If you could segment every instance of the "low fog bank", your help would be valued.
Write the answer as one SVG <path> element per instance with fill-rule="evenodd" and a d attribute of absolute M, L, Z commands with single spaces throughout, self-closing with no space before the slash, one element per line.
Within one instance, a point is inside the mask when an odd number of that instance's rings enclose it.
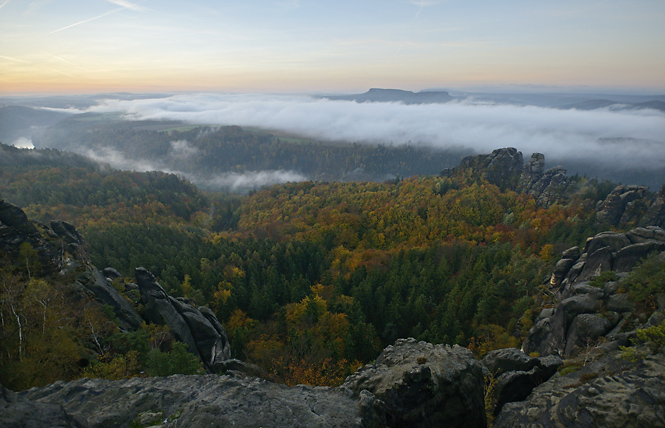
<path fill-rule="evenodd" d="M 31 139 L 26 137 L 20 137 L 12 142 L 11 145 L 16 146 L 14 147 L 21 148 L 32 149 L 35 147 L 34 146 Z"/>
<path fill-rule="evenodd" d="M 101 104 L 85 111 L 98 112 L 120 112 L 135 120 L 180 120 L 192 123 L 249 126 L 292 132 L 323 140 L 372 143 L 421 145 L 439 148 L 468 147 L 479 153 L 486 153 L 498 147 L 516 147 L 527 156 L 534 152 L 543 152 L 551 163 L 564 163 L 567 158 L 592 165 L 621 169 L 629 168 L 660 169 L 665 161 L 665 114 L 656 110 L 623 110 L 601 109 L 587 111 L 572 109 L 565 110 L 532 106 L 521 106 L 481 102 L 454 102 L 443 104 L 407 105 L 399 103 L 358 103 L 350 101 L 337 101 L 301 96 L 191 94 L 155 99 L 127 100 L 106 100 Z"/>
<path fill-rule="evenodd" d="M 294 171 L 284 170 L 231 172 L 209 176 L 204 176 L 170 169 L 157 162 L 153 162 L 142 159 L 129 159 L 120 152 L 110 148 L 95 150 L 89 149 L 81 153 L 101 164 L 110 166 L 115 169 L 136 171 L 140 172 L 159 171 L 175 174 L 185 178 L 202 189 L 215 190 L 224 190 L 239 193 L 246 193 L 262 187 L 291 182 L 299 182 L 308 180 L 308 177 Z M 174 142 L 173 146 L 188 154 L 190 150 L 184 141 Z"/>
<path fill-rule="evenodd" d="M 258 188 L 275 184 L 281 184 L 289 182 L 299 182 L 308 180 L 308 178 L 294 171 L 280 170 L 272 171 L 249 171 L 242 173 L 229 173 L 217 175 L 211 178 L 200 178 L 194 177 L 190 180 L 202 188 L 217 189 L 225 189 L 239 193 L 245 193 Z"/>

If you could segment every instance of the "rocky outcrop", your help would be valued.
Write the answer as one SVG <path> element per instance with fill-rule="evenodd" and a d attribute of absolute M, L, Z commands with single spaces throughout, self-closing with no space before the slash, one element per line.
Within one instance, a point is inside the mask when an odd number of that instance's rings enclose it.
<path fill-rule="evenodd" d="M 567 191 L 570 185 L 570 181 L 566 174 L 568 170 L 559 166 L 544 171 L 545 158 L 543 154 L 539 153 L 534 153 L 524 167 L 519 180 L 518 190 L 534 196 L 540 206 L 548 207 L 567 198 Z"/>
<path fill-rule="evenodd" d="M 83 238 L 73 225 L 67 222 L 53 221 L 49 227 L 39 223 L 30 221 L 21 209 L 0 200 L 0 250 L 17 257 L 23 243 L 28 243 L 39 257 L 40 274 L 71 275 L 73 282 L 78 293 L 112 309 L 120 328 L 127 331 L 135 330 L 145 321 L 169 326 L 173 331 L 176 338 L 186 343 L 190 351 L 200 358 L 208 371 L 216 371 L 216 365 L 230 358 L 230 346 L 223 327 L 212 311 L 206 308 L 197 308 L 185 299 L 176 299 L 169 296 L 157 282 L 152 274 L 144 269 L 137 269 L 137 278 L 141 299 L 144 306 L 143 317 L 136 311 L 128 299 L 123 296 L 110 282 L 123 276 L 116 269 L 106 268 L 103 273 L 90 263 L 85 251 Z M 125 284 L 125 291 L 130 295 L 136 293 L 132 284 Z M 226 370 L 223 365 L 219 370 Z"/>
<path fill-rule="evenodd" d="M 498 378 L 495 387 L 499 411 L 494 427 L 665 427 L 665 355 L 661 353 L 636 351 L 637 358 L 625 358 L 621 346 L 631 345 L 637 329 L 658 325 L 665 319 L 665 295 L 656 295 L 651 309 L 637 308 L 627 293 L 623 291 L 627 284 L 621 282 L 642 258 L 652 252 L 665 250 L 665 231 L 657 227 L 635 228 L 627 233 L 604 232 L 588 239 L 583 253 L 576 247 L 566 251 L 556 266 L 550 282 L 550 290 L 559 302 L 552 308 L 543 309 L 521 347 L 527 353 L 537 352 L 550 358 L 559 354 L 567 359 L 561 370 L 547 381 L 533 388 L 531 362 L 524 356 L 505 351 L 496 353 L 510 357 L 504 365 L 514 368 L 523 365 L 523 370 L 508 372 Z M 618 280 L 595 281 L 598 274 L 613 269 Z M 659 257 L 665 264 L 665 251 Z"/>
<path fill-rule="evenodd" d="M 52 221 L 50 224 L 51 228 L 59 237 L 65 241 L 72 250 L 83 244 L 83 239 L 79 232 L 75 228 L 72 224 L 62 221 Z"/>
<path fill-rule="evenodd" d="M 597 208 L 598 210 L 596 217 L 599 223 L 614 226 L 621 224 L 626 224 L 630 222 L 634 222 L 645 214 L 648 203 L 647 199 L 648 187 L 631 185 L 630 186 L 620 185 L 615 188 Z"/>
<path fill-rule="evenodd" d="M 622 359 L 615 351 L 585 365 L 573 366 L 568 374 L 558 374 L 548 381 L 535 388 L 525 401 L 506 404 L 498 416 L 494 424 L 495 428 L 531 427 L 573 427 L 577 428 L 596 427 L 665 427 L 665 356 L 661 354 L 652 355 L 635 364 Z"/>
<path fill-rule="evenodd" d="M 168 325 L 178 340 L 186 344 L 190 352 L 199 357 L 209 371 L 214 372 L 217 365 L 230 357 L 230 345 L 224 329 L 210 310 L 202 307 L 197 309 L 187 299 L 170 297 L 157 281 L 153 274 L 143 268 L 137 268 L 135 274 L 141 297 L 141 301 L 144 307 L 144 317 L 150 322 L 161 325 Z"/>
<path fill-rule="evenodd" d="M 82 289 L 87 290 L 91 297 L 101 304 L 111 307 L 120 324 L 120 327 L 127 331 L 136 330 L 140 326 L 143 321 L 141 317 L 127 300 L 110 284 L 105 276 L 98 269 L 93 266 L 87 266 L 84 271 L 78 277 L 76 281 Z"/>
<path fill-rule="evenodd" d="M 587 240 L 584 251 L 581 255 L 577 247 L 572 248 L 563 253 L 562 259 L 557 263 L 550 282 L 554 286 L 560 286 L 562 290 L 568 288 L 573 283 L 583 281 L 601 272 L 611 270 L 618 272 L 628 272 L 643 258 L 654 251 L 665 251 L 665 230 L 655 226 L 650 226 L 646 228 L 637 228 L 625 233 L 607 232 L 602 232 Z"/>
<path fill-rule="evenodd" d="M 378 412 L 380 405 L 377 400 L 367 394 L 361 399 L 354 398 L 349 389 L 305 386 L 290 387 L 255 378 L 209 375 L 175 375 L 164 378 L 137 378 L 114 381 L 98 379 L 82 379 L 70 382 L 58 382 L 43 388 L 34 388 L 19 395 L 21 399 L 36 406 L 46 406 L 61 407 L 69 418 L 86 421 L 88 427 L 121 427 L 157 424 L 163 427 L 275 427 L 363 427 L 370 428 L 382 426 L 382 415 Z M 82 425 L 61 425 L 66 426 L 86 426 Z M 48 421 L 42 420 L 42 426 Z"/>
<path fill-rule="evenodd" d="M 665 251 L 665 231 L 659 227 L 635 228 L 627 233 L 603 232 L 589 239 L 582 254 L 576 246 L 564 252 L 561 260 L 556 264 L 550 283 L 552 290 L 558 298 L 559 302 L 555 308 L 544 310 L 536 320 L 523 345 L 523 349 L 525 353 L 537 352 L 541 355 L 557 355 L 569 357 L 595 343 L 600 339 L 611 335 L 612 340 L 620 339 L 625 341 L 618 332 L 623 328 L 627 318 L 635 308 L 626 295 L 618 292 L 618 282 L 608 282 L 602 287 L 590 286 L 589 281 L 602 272 L 612 270 L 620 277 L 624 276 L 636 266 L 640 261 L 651 253 Z"/>
<path fill-rule="evenodd" d="M 462 159 L 459 166 L 441 171 L 440 176 L 451 176 L 460 171 L 470 170 L 475 174 L 481 175 L 489 182 L 503 189 L 509 188 L 516 189 L 523 167 L 523 158 L 522 153 L 513 148 L 503 148 L 495 150 L 490 154 L 486 155 L 469 156 Z"/>
<path fill-rule="evenodd" d="M 655 226 L 665 227 L 665 184 L 658 193 L 654 197 L 645 214 L 640 220 L 638 224 L 641 226 L 657 225 Z"/>
<path fill-rule="evenodd" d="M 59 271 L 65 263 L 65 255 L 59 251 L 57 247 L 49 244 L 49 240 L 58 240 L 58 235 L 46 226 L 29 220 L 23 211 L 19 208 L 0 199 L 0 251 L 17 257 L 21 249 L 21 245 L 25 243 L 29 244 L 30 248 L 35 251 L 38 256 L 41 273 L 47 274 Z"/>
<path fill-rule="evenodd" d="M 357 396 L 367 391 L 384 403 L 387 427 L 486 427 L 483 392 L 483 377 L 486 371 L 469 350 L 458 346 L 433 345 L 425 342 L 418 342 L 414 339 L 398 339 L 394 345 L 386 348 L 373 364 L 367 365 L 348 377 L 343 386 L 352 390 Z"/>

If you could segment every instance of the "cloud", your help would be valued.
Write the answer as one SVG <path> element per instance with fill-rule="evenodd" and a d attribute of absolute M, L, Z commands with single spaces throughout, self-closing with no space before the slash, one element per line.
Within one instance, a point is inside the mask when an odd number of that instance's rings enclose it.
<path fill-rule="evenodd" d="M 34 147 L 32 140 L 28 138 L 24 137 L 21 137 L 16 140 L 12 142 L 12 145 L 18 148 L 22 148 L 33 149 Z"/>
<path fill-rule="evenodd" d="M 155 171 L 162 171 L 172 173 L 179 173 L 176 171 L 172 171 L 165 169 L 162 165 L 143 159 L 129 159 L 121 152 L 112 148 L 97 148 L 95 149 L 82 149 L 78 152 L 90 158 L 99 163 L 108 165 L 115 169 L 126 170 L 131 170 L 140 172 Z"/>
<path fill-rule="evenodd" d="M 297 182 L 306 181 L 308 178 L 294 171 L 284 170 L 274 170 L 270 171 L 251 171 L 243 173 L 231 173 L 221 174 L 209 179 L 199 180 L 194 182 L 202 186 L 216 188 L 225 188 L 237 192 L 244 192 L 261 187 L 289 182 Z"/>
<path fill-rule="evenodd" d="M 188 158 L 197 154 L 200 151 L 195 147 L 191 146 L 187 140 L 178 140 L 171 142 L 171 156 L 177 158 Z"/>
<path fill-rule="evenodd" d="M 665 114 L 655 110 L 619 110 L 605 109 L 586 111 L 487 103 L 457 102 L 443 104 L 409 105 L 398 103 L 358 103 L 350 101 L 337 101 L 301 96 L 290 96 L 226 94 L 187 94 L 163 98 L 135 100 L 108 100 L 89 110 L 99 112 L 122 112 L 132 119 L 180 120 L 193 123 L 249 126 L 298 133 L 312 138 L 331 141 L 423 146 L 438 148 L 467 147 L 483 154 L 500 147 L 516 147 L 528 157 L 533 152 L 545 153 L 548 163 L 568 159 L 615 167 L 630 166 L 644 168 L 661 168 L 665 161 Z"/>

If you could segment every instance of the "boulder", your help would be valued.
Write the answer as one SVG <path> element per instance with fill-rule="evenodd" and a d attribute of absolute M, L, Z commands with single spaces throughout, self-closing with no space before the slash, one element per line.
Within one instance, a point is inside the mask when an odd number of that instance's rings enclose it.
<path fill-rule="evenodd" d="M 601 300 L 589 294 L 579 294 L 563 300 L 556 309 L 555 313 L 565 313 L 567 319 L 572 319 L 576 314 L 587 313 L 592 313 L 601 307 Z"/>
<path fill-rule="evenodd" d="M 520 350 L 515 348 L 505 348 L 489 352 L 481 361 L 483 365 L 487 368 L 492 375 L 498 377 L 507 372 L 514 371 L 528 371 L 539 364 L 537 358 L 532 358 Z"/>
<path fill-rule="evenodd" d="M 387 427 L 486 427 L 483 392 L 483 378 L 486 370 L 468 349 L 457 346 L 435 345 L 410 339 L 398 339 L 393 346 L 388 346 L 377 359 L 375 363 L 362 368 L 347 378 L 343 386 L 350 389 L 357 395 L 366 390 L 382 401 L 385 407 Z"/>
<path fill-rule="evenodd" d="M 576 316 L 571 325 L 568 332 L 564 352 L 564 357 L 568 357 L 572 355 L 574 350 L 582 348 L 592 345 L 597 339 L 610 331 L 612 327 L 611 322 L 606 318 L 600 315 L 594 314 L 581 314 Z"/>

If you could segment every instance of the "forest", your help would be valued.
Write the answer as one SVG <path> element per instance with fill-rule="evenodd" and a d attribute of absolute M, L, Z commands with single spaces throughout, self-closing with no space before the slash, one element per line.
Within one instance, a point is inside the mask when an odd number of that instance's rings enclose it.
<path fill-rule="evenodd" d="M 462 344 L 481 356 L 493 349 L 519 345 L 548 297 L 544 286 L 561 252 L 605 228 L 595 218 L 597 202 L 605 198 L 613 186 L 583 177 L 570 177 L 575 186 L 564 202 L 545 207 L 537 204 L 533 196 L 491 184 L 481 175 L 458 171 L 449 177 L 427 175 L 376 182 L 305 182 L 276 185 L 243 195 L 201 190 L 183 178 L 162 172 L 129 172 L 98 166 L 79 156 L 56 150 L 24 150 L 2 145 L 1 198 L 22 208 L 30 218 L 42 223 L 61 219 L 72 223 L 85 238 L 85 251 L 97 268 L 114 267 L 131 283 L 135 267 L 150 269 L 171 296 L 183 296 L 212 309 L 225 328 L 231 342 L 233 357 L 255 364 L 277 380 L 289 384 L 338 385 L 359 366 L 373 360 L 384 347 L 401 337 L 413 337 L 435 343 Z M 145 325 L 136 332 L 124 332 L 104 313 L 87 311 L 63 277 L 40 273 L 27 246 L 17 261 L 3 255 L 2 268 L 6 279 L 2 295 L 3 328 L 0 343 L 3 385 L 19 389 L 89 375 L 114 378 L 201 370 L 176 341 L 157 326 Z M 57 330 L 52 341 L 34 340 L 21 356 L 12 351 L 18 339 L 17 326 L 9 321 L 20 306 L 26 319 L 23 338 L 42 338 Z M 50 303 L 45 306 L 39 296 L 50 286 Z M 45 351 L 55 355 L 51 361 L 39 361 Z M 131 303 L 136 301 L 118 283 L 118 287 Z M 249 135 L 233 128 L 216 132 L 236 132 L 244 138 Z"/>

